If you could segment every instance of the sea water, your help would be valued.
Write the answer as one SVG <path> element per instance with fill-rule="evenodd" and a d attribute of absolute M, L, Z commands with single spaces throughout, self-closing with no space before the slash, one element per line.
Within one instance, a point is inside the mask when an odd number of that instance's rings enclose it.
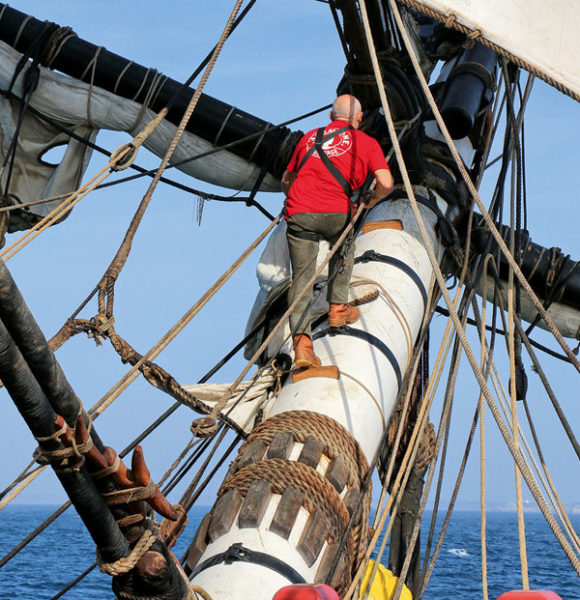
<path fill-rule="evenodd" d="M 0 600 L 48 600 L 93 563 L 95 558 L 94 545 L 73 510 L 69 509 L 21 552 L 0 569 Z M 456 512 L 453 516 L 425 596 L 425 600 L 469 600 L 482 598 L 479 513 L 473 512 Z M 557 593 L 565 600 L 580 600 L 580 579 L 573 569 L 541 515 L 529 513 L 526 517 L 526 532 L 530 585 L 534 589 L 549 589 Z M 489 597 L 494 600 L 504 591 L 521 588 L 519 548 L 516 516 L 511 513 L 488 513 L 487 534 Z M 9 506 L 0 513 L 0 555 L 4 555 L 47 517 L 57 507 L 37 506 Z M 77 586 L 63 597 L 68 600 L 109 600 L 113 598 L 109 577 L 94 570 Z M 207 508 L 193 508 L 190 520 L 175 549 L 176 555 L 181 558 Z M 580 514 L 571 517 L 576 530 L 580 532 Z M 438 518 L 439 525 L 444 518 L 441 513 Z M 424 526 L 423 539 L 428 527 Z M 228 568 L 235 569 L 235 564 Z"/>

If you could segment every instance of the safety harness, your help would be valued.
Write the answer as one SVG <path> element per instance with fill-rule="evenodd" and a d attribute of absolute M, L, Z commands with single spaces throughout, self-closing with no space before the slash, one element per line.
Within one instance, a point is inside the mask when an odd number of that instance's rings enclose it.
<path fill-rule="evenodd" d="M 323 149 L 323 144 L 328 141 L 347 131 L 354 129 L 349 125 L 334 131 L 324 136 L 324 127 L 317 129 L 315 140 L 313 145 L 306 153 L 297 169 L 297 174 L 312 154 L 316 151 L 327 169 L 339 184 L 349 199 L 351 213 L 352 211 L 352 203 L 350 202 L 353 191 L 349 183 L 345 177 L 333 163 Z"/>

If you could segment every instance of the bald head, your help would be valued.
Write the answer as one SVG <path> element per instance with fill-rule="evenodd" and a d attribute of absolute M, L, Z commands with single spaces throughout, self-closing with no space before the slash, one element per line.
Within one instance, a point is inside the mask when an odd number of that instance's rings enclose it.
<path fill-rule="evenodd" d="M 343 120 L 348 122 L 355 127 L 358 127 L 362 118 L 362 108 L 358 99 L 350 95 L 346 94 L 337 97 L 333 104 L 331 115 L 331 119 L 336 120 Z"/>

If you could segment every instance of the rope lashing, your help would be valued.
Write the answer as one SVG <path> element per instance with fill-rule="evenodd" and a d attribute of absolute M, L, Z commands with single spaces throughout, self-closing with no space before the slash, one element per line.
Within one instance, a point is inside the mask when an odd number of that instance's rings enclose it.
<path fill-rule="evenodd" d="M 154 532 L 152 528 L 147 528 L 133 548 L 129 556 L 120 559 L 114 562 L 108 563 L 103 562 L 102 558 L 98 550 L 96 551 L 97 563 L 100 571 L 109 575 L 114 576 L 122 575 L 132 570 L 137 564 L 142 557 L 153 545 L 157 540 L 156 531 Z"/>

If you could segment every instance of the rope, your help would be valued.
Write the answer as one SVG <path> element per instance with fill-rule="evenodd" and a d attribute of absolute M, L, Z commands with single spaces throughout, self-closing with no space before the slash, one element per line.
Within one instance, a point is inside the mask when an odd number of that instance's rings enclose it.
<path fill-rule="evenodd" d="M 365 3 L 361 0 L 361 10 L 368 44 L 378 85 L 378 89 L 398 163 L 412 208 L 418 222 L 420 233 L 442 294 L 450 312 L 450 316 L 470 364 L 504 439 L 524 477 L 540 509 L 576 571 L 580 574 L 580 561 L 573 551 L 542 497 L 535 479 L 515 447 L 508 430 L 500 414 L 471 348 L 445 285 L 445 280 L 430 242 L 409 178 L 394 130 L 393 122 L 386 96 L 369 26 Z M 428 89 L 394 0 L 389 0 L 409 54 L 422 84 Z M 493 222 L 489 216 L 463 166 L 461 165 L 468 186 L 480 208 L 485 212 L 484 217 L 496 239 L 498 244 L 507 255 L 507 249 Z M 509 255 L 508 259 L 518 277 L 523 279 L 522 287 L 527 287 L 533 293 L 518 267 Z M 460 159 L 442 120 L 439 126 L 444 132 L 459 165 Z M 580 365 L 559 333 L 554 329 L 553 333 L 561 340 L 563 349 L 571 355 L 576 365 Z M 432 112 L 437 112 L 438 123 L 441 118 L 435 105 Z M 428 99 L 434 104 L 432 96 Z M 549 319 L 546 314 L 545 321 Z"/>
<path fill-rule="evenodd" d="M 141 537 L 133 548 L 128 556 L 111 563 L 104 563 L 97 548 L 96 554 L 98 567 L 100 571 L 112 576 L 118 576 L 129 572 L 135 567 L 141 558 L 153 545 L 157 540 L 157 538 L 151 529 L 145 529 Z"/>
<path fill-rule="evenodd" d="M 193 593 L 202 597 L 203 600 L 214 600 L 211 596 L 205 589 L 200 586 L 196 584 L 191 584 L 190 588 Z"/>
<path fill-rule="evenodd" d="M 433 9 L 429 7 L 417 0 L 396 0 L 401 4 L 406 5 L 444 24 L 446 27 L 455 29 L 460 32 L 466 34 L 469 39 L 476 41 L 488 47 L 497 53 L 505 57 L 511 62 L 540 78 L 559 91 L 569 96 L 575 100 L 580 102 L 580 96 L 575 92 L 554 79 L 546 73 L 540 70 L 520 57 L 510 52 L 504 48 L 485 38 L 479 30 L 473 30 L 469 28 L 457 21 L 457 17 L 452 13 L 448 15 Z"/>
<path fill-rule="evenodd" d="M 208 64 L 163 158 L 158 169 L 141 201 L 118 251 L 108 267 L 99 284 L 99 312 L 105 312 L 109 317 L 112 313 L 113 297 L 112 293 L 114 284 L 126 262 L 130 252 L 134 237 L 159 181 L 184 132 L 187 125 L 217 60 L 238 12 L 244 0 L 237 0 Z M 132 145 L 137 146 L 143 142 L 145 129 L 134 140 Z M 162 120 L 166 116 L 167 110 L 165 107 L 151 123 Z M 107 311 L 104 306 L 105 298 L 108 302 Z"/>
<path fill-rule="evenodd" d="M 325 453 L 332 459 L 338 456 L 342 457 L 347 465 L 349 472 L 349 485 L 358 485 L 360 479 L 364 477 L 368 471 L 369 467 L 367 460 L 358 443 L 350 432 L 343 426 L 335 420 L 323 414 L 309 411 L 287 411 L 266 419 L 254 429 L 240 449 L 240 453 L 232 465 L 234 469 L 246 447 L 256 440 L 262 440 L 268 447 L 277 433 L 290 432 L 293 436 L 296 442 L 303 443 L 311 436 L 325 443 Z"/>
<path fill-rule="evenodd" d="M 138 376 L 140 368 L 148 361 L 154 360 L 198 313 L 221 288 L 239 267 L 263 240 L 279 221 L 280 214 L 258 237 L 226 271 L 200 298 L 180 319 L 131 369 L 128 373 L 121 378 L 95 405 L 91 410 L 91 416 L 102 413 Z"/>

